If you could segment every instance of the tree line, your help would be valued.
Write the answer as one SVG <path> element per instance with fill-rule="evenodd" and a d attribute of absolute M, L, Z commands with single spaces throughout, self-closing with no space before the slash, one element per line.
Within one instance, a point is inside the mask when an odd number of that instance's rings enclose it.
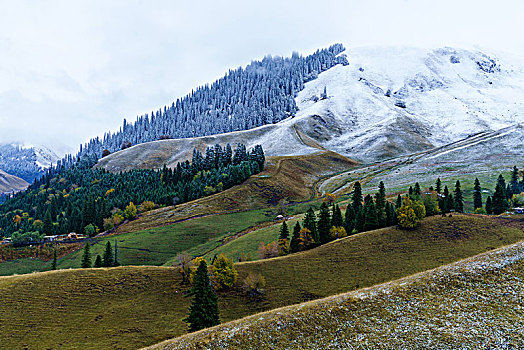
<path fill-rule="evenodd" d="M 66 234 L 70 232 L 83 233 L 92 235 L 101 230 L 109 229 L 127 219 L 133 219 L 139 211 L 147 211 L 158 205 L 172 205 L 186 202 L 227 189 L 244 181 L 252 175 L 264 170 L 265 156 L 261 146 L 256 146 L 248 152 L 244 145 L 239 144 L 233 153 L 230 145 L 208 147 L 204 156 L 196 149 L 193 153 L 193 161 L 180 162 L 172 169 L 165 168 L 158 170 L 134 170 L 118 173 L 111 173 L 101 169 L 93 169 L 91 161 L 85 159 L 69 169 L 63 168 L 57 175 L 50 172 L 32 184 L 28 190 L 17 194 L 0 205 L 0 237 L 9 237 L 15 233 L 20 234 L 38 233 L 43 234 Z"/>

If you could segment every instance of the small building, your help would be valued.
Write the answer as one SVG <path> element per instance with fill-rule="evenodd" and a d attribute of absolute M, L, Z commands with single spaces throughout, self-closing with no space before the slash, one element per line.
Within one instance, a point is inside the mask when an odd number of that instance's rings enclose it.
<path fill-rule="evenodd" d="M 517 207 L 513 208 L 514 213 L 517 214 L 523 214 L 524 212 L 524 208 L 520 207 Z"/>
<path fill-rule="evenodd" d="M 59 235 L 53 235 L 49 236 L 44 236 L 44 243 L 49 242 L 53 242 L 57 240 L 58 236 Z"/>

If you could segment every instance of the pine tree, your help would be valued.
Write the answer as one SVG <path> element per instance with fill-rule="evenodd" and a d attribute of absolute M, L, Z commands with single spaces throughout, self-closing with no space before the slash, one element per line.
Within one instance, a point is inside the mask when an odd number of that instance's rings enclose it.
<path fill-rule="evenodd" d="M 364 231 L 367 231 L 377 229 L 379 226 L 376 207 L 373 200 L 369 194 L 368 196 L 366 196 L 364 209 L 365 211 L 365 220 Z"/>
<path fill-rule="evenodd" d="M 380 180 L 379 186 L 379 190 L 376 195 L 375 198 L 375 204 L 377 213 L 378 223 L 378 227 L 385 227 L 387 223 L 386 197 L 385 187 L 383 182 L 381 181 Z"/>
<path fill-rule="evenodd" d="M 395 209 L 393 204 L 388 201 L 386 203 L 386 226 L 391 226 L 395 224 Z"/>
<path fill-rule="evenodd" d="M 437 178 L 435 191 L 439 194 L 440 194 L 442 189 L 441 186 L 441 182 L 440 178 Z"/>
<path fill-rule="evenodd" d="M 103 266 L 105 267 L 109 267 L 113 266 L 114 261 L 113 252 L 111 245 L 109 241 L 107 241 L 105 250 L 103 256 Z"/>
<path fill-rule="evenodd" d="M 417 181 L 415 184 L 414 191 L 414 195 L 420 197 L 421 195 L 421 190 L 420 185 Z"/>
<path fill-rule="evenodd" d="M 461 189 L 459 180 L 458 179 L 455 186 L 454 195 L 454 207 L 456 212 L 462 213 L 463 211 L 463 194 Z"/>
<path fill-rule="evenodd" d="M 365 230 L 366 218 L 364 208 L 363 206 L 360 206 L 356 215 L 355 224 L 355 228 L 357 231 L 358 232 L 362 232 Z"/>
<path fill-rule="evenodd" d="M 318 217 L 318 233 L 320 240 L 320 244 L 324 244 L 330 241 L 330 237 L 331 221 L 328 205 L 324 202 L 322 203 Z"/>
<path fill-rule="evenodd" d="M 53 251 L 53 257 L 51 269 L 54 270 L 58 269 L 57 268 L 57 254 L 56 247 Z"/>
<path fill-rule="evenodd" d="M 486 200 L 486 205 L 485 207 L 487 214 L 493 214 L 492 200 L 491 196 L 488 196 Z"/>
<path fill-rule="evenodd" d="M 402 205 L 402 198 L 400 194 L 398 194 L 395 206 L 396 208 L 400 208 Z"/>
<path fill-rule="evenodd" d="M 54 233 L 54 229 L 51 211 L 50 208 L 48 208 L 45 214 L 43 222 L 44 223 L 43 228 L 43 232 L 46 234 L 51 235 Z"/>
<path fill-rule="evenodd" d="M 449 211 L 454 210 L 455 210 L 454 204 L 455 206 L 455 204 L 453 196 L 450 192 L 447 198 L 447 206 Z"/>
<path fill-rule="evenodd" d="M 89 241 L 86 241 L 82 258 L 81 264 L 81 268 L 90 268 L 92 265 L 90 250 L 90 245 Z"/>
<path fill-rule="evenodd" d="M 474 184 L 474 190 L 473 197 L 474 205 L 474 209 L 482 208 L 482 192 L 479 180 L 476 177 Z"/>
<path fill-rule="evenodd" d="M 189 309 L 189 316 L 183 320 L 189 324 L 189 331 L 193 332 L 199 330 L 217 325 L 220 323 L 219 319 L 218 298 L 211 285 L 209 280 L 207 264 L 205 260 L 202 260 L 196 271 L 193 281 L 193 286 L 189 294 L 193 299 L 192 303 Z"/>
<path fill-rule="evenodd" d="M 320 243 L 320 238 L 318 232 L 316 218 L 313 209 L 310 207 L 306 213 L 304 219 L 303 223 L 303 227 L 308 229 L 311 233 L 311 235 L 316 244 Z"/>
<path fill-rule="evenodd" d="M 512 174 L 510 184 L 511 194 L 517 194 L 521 192 L 520 190 L 519 181 L 519 171 L 517 167 L 515 166 L 514 165 L 512 172 Z"/>
<path fill-rule="evenodd" d="M 506 198 L 506 186 L 504 177 L 501 175 L 499 175 L 496 186 L 495 191 L 492 198 L 492 209 L 494 214 L 498 215 L 504 213 L 508 208 L 508 204 Z"/>
<path fill-rule="evenodd" d="M 443 196 L 439 198 L 439 206 L 441 210 L 442 213 L 448 213 L 450 208 L 449 207 L 448 205 L 449 201 L 449 191 L 447 185 L 444 188 L 443 192 Z"/>
<path fill-rule="evenodd" d="M 95 262 L 93 266 L 93 267 L 98 268 L 103 267 L 103 264 L 102 259 L 100 255 L 97 255 L 96 260 L 95 258 Z"/>
<path fill-rule="evenodd" d="M 360 182 L 357 181 L 354 186 L 352 194 L 352 203 L 353 209 L 355 213 L 358 213 L 359 209 L 362 205 L 363 198 L 362 195 L 362 190 Z"/>
<path fill-rule="evenodd" d="M 331 227 L 335 226 L 336 227 L 342 227 L 344 226 L 344 222 L 342 216 L 342 214 L 340 208 L 337 204 L 335 204 L 332 209 L 332 216 L 331 223 Z"/>
<path fill-rule="evenodd" d="M 294 253 L 299 251 L 299 244 L 301 227 L 299 222 L 297 222 L 294 227 L 292 236 L 290 244 L 290 251 Z"/>
<path fill-rule="evenodd" d="M 114 245 L 114 259 L 113 266 L 115 267 L 120 266 L 120 264 L 118 260 L 118 254 L 117 241 L 115 238 Z"/>
<path fill-rule="evenodd" d="M 289 239 L 289 232 L 288 227 L 286 223 L 286 221 L 284 221 L 281 226 L 280 231 L 279 239 Z"/>
<path fill-rule="evenodd" d="M 344 228 L 349 236 L 350 235 L 351 235 L 355 227 L 355 216 L 356 216 L 353 208 L 349 203 L 346 209 L 344 223 Z"/>

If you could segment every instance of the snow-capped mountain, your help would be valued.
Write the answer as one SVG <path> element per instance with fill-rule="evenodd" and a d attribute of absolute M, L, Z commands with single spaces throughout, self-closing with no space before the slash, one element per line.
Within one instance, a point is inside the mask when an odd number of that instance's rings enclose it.
<path fill-rule="evenodd" d="M 307 83 L 305 88 L 296 98 L 299 111 L 294 119 L 288 123 L 299 125 L 301 130 L 327 148 L 357 159 L 369 162 L 447 144 L 484 131 L 493 131 L 524 121 L 524 76 L 522 63 L 506 56 L 489 55 L 484 52 L 447 48 L 433 50 L 394 48 L 364 48 L 351 50 L 347 53 L 350 64 L 346 66 L 339 65 L 319 75 L 318 79 Z M 315 101 L 326 87 L 328 98 Z"/>
<path fill-rule="evenodd" d="M 30 183 L 37 177 L 43 174 L 44 170 L 52 164 L 56 164 L 59 157 L 57 154 L 47 147 L 41 146 L 34 146 L 28 147 L 17 144 L 4 144 L 0 146 L 0 169 L 10 174 L 21 178 Z"/>
<path fill-rule="evenodd" d="M 458 141 L 479 133 L 493 131 L 524 122 L 524 62 L 507 55 L 496 55 L 474 50 L 443 48 L 433 50 L 399 47 L 372 47 L 352 49 L 346 52 L 349 65 L 337 65 L 318 75 L 317 79 L 306 83 L 304 89 L 298 93 L 295 100 L 299 110 L 294 116 L 277 123 L 242 131 L 204 137 L 158 141 L 138 145 L 102 159 L 99 165 L 115 171 L 144 166 L 152 157 L 158 159 L 158 163 L 172 165 L 177 161 L 189 158 L 193 147 L 202 149 L 209 145 L 241 142 L 250 147 L 261 143 L 267 155 L 295 155 L 311 153 L 323 149 L 328 149 L 366 163 L 427 150 Z"/>

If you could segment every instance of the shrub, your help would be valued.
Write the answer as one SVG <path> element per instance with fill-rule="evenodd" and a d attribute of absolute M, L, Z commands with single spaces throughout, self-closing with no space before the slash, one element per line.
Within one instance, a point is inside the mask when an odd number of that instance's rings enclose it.
<path fill-rule="evenodd" d="M 114 227 L 114 222 L 112 218 L 105 218 L 103 221 L 103 227 L 105 231 L 108 231 L 113 229 Z"/>
<path fill-rule="evenodd" d="M 266 245 L 264 242 L 261 242 L 258 249 L 258 254 L 260 259 L 266 259 L 276 257 L 279 255 L 278 246 L 277 242 L 275 241 Z"/>
<path fill-rule="evenodd" d="M 336 239 L 343 238 L 347 236 L 347 233 L 344 227 L 340 226 L 338 227 L 332 226 L 330 230 L 330 236 L 332 239 Z"/>
<path fill-rule="evenodd" d="M 96 229 L 94 225 L 92 224 L 88 224 L 90 225 L 85 226 L 84 230 L 85 234 L 89 236 L 90 237 L 94 236 L 96 232 Z"/>
<path fill-rule="evenodd" d="M 485 209 L 481 207 L 482 208 L 479 208 L 475 209 L 474 214 L 487 215 L 487 213 Z"/>
<path fill-rule="evenodd" d="M 289 254 L 290 248 L 290 244 L 289 239 L 279 239 L 278 242 L 278 252 L 279 256 L 283 256 Z"/>
<path fill-rule="evenodd" d="M 215 260 L 212 265 L 213 277 L 215 284 L 215 289 L 220 290 L 231 288 L 236 281 L 238 276 L 238 273 L 233 266 L 233 261 L 227 258 L 224 254 L 220 254 Z"/>
<path fill-rule="evenodd" d="M 154 202 L 150 201 L 144 201 L 139 207 L 139 212 L 142 213 L 150 211 L 156 208 L 156 204 Z"/>
<path fill-rule="evenodd" d="M 124 218 L 121 214 L 117 213 L 115 213 L 112 218 L 114 226 L 116 226 L 122 223 L 124 219 Z"/>
<path fill-rule="evenodd" d="M 264 290 L 262 289 L 266 286 L 266 282 L 264 277 L 260 274 L 256 274 L 252 272 L 250 272 L 243 282 L 243 287 L 250 296 L 254 296 L 258 295 L 263 294 Z"/>
<path fill-rule="evenodd" d="M 128 206 L 125 208 L 124 212 L 124 216 L 125 218 L 130 220 L 135 218 L 137 214 L 137 209 L 133 202 L 130 202 Z"/>
<path fill-rule="evenodd" d="M 191 270 L 191 259 L 189 255 L 185 253 L 180 253 L 178 254 L 177 255 L 177 259 L 175 263 L 174 264 L 178 271 L 182 277 L 182 282 L 184 283 L 188 283 L 190 282 L 190 278 L 189 278 Z"/>

